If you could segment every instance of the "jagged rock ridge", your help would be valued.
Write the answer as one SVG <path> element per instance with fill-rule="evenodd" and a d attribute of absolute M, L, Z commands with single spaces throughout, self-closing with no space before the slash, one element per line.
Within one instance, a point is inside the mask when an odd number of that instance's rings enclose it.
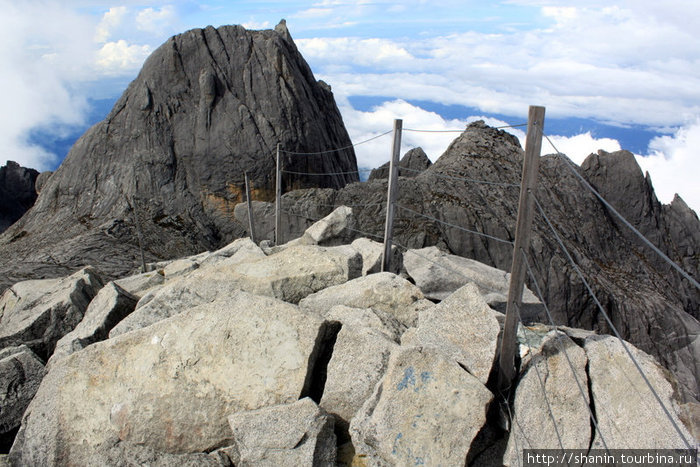
<path fill-rule="evenodd" d="M 47 180 L 33 209 L 0 238 L 0 285 L 3 289 L 21 279 L 64 275 L 87 263 L 111 275 L 122 274 L 140 264 L 137 245 L 142 242 L 147 260 L 171 258 L 220 246 L 243 233 L 233 220 L 233 207 L 242 200 L 244 170 L 249 172 L 257 199 L 270 199 L 274 191 L 274 156 L 278 142 L 285 151 L 316 152 L 351 145 L 328 84 L 317 81 L 296 47 L 283 20 L 274 30 L 248 31 L 241 26 L 195 29 L 171 38 L 148 58 L 137 78 L 129 86 L 105 120 L 88 130 L 76 143 L 58 170 Z M 285 169 L 293 172 L 346 173 L 358 169 L 352 148 L 327 154 L 299 157 L 285 156 Z M 285 175 L 285 189 L 313 186 L 340 187 L 359 178 L 354 173 L 329 177 Z"/>
<path fill-rule="evenodd" d="M 421 147 L 417 147 L 410 150 L 399 160 L 398 171 L 399 176 L 414 177 L 419 173 L 432 165 L 432 163 Z M 369 181 L 377 179 L 388 178 L 389 176 L 389 161 L 377 168 L 372 170 L 368 178 Z"/>
<path fill-rule="evenodd" d="M 36 199 L 35 183 L 39 174 L 36 170 L 22 167 L 17 163 L 13 161 L 7 161 L 5 166 L 0 167 L 0 234 L 4 231 L 22 216 L 26 211 L 32 207 Z"/>
<path fill-rule="evenodd" d="M 700 399 L 700 339 L 700 293 L 612 216 L 598 199 L 581 185 L 559 154 L 541 158 L 537 198 L 622 336 L 661 361 L 682 383 L 681 389 L 689 399 Z M 514 237 L 523 150 L 514 136 L 477 122 L 469 125 L 434 164 L 414 178 L 400 177 L 394 230 L 395 244 L 411 248 L 439 245 L 458 255 L 508 271 L 512 260 L 512 246 L 421 217 L 402 208 L 407 208 L 451 224 L 512 241 Z M 669 207 L 656 200 L 649 178 L 643 175 L 633 156 L 627 151 L 592 154 L 577 170 L 655 244 L 693 277 L 699 278 L 700 222 L 696 214 L 678 197 Z M 536 213 L 529 259 L 546 301 L 557 323 L 611 333 L 610 327 L 559 246 L 542 216 Z M 333 206 L 354 205 L 355 230 L 383 237 L 385 212 L 381 205 L 386 199 L 387 180 L 373 180 L 360 184 L 351 184 L 340 190 L 322 189 L 300 190 L 283 195 L 283 209 L 301 216 L 284 216 L 284 239 L 296 238 L 309 224 L 308 218 L 317 219 L 327 215 Z M 547 316 L 540 314 L 529 319 L 548 323 Z M 271 211 L 261 204 L 258 218 Z M 484 180 L 495 184 L 476 183 L 472 180 Z"/>

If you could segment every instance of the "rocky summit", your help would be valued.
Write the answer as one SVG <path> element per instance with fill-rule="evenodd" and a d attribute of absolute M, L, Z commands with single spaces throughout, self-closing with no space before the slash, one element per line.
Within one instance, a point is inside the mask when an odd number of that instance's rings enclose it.
<path fill-rule="evenodd" d="M 700 340 L 700 291 L 651 250 L 602 204 L 576 177 L 571 166 L 641 232 L 696 280 L 700 277 L 700 219 L 678 196 L 669 206 L 658 202 L 649 176 L 644 176 L 633 155 L 626 151 L 591 154 L 579 168 L 560 154 L 541 157 L 536 198 L 556 232 L 556 236 L 536 206 L 531 243 L 527 256 L 534 276 L 555 323 L 613 334 L 612 329 L 559 244 L 559 237 L 621 336 L 652 355 L 677 376 L 684 399 L 691 401 L 700 399 Z M 516 222 L 523 151 L 516 137 L 477 121 L 469 125 L 436 162 L 422 170 L 412 170 L 409 177 L 399 176 L 396 214 L 394 220 L 394 242 L 402 251 L 437 246 L 464 259 L 446 262 L 428 251 L 420 253 L 443 266 L 432 265 L 425 280 L 434 283 L 432 297 L 442 299 L 455 275 L 456 264 L 468 258 L 507 271 L 511 265 Z M 387 179 L 374 179 L 364 183 L 353 183 L 342 189 L 312 189 L 291 191 L 283 196 L 283 239 L 299 237 L 312 221 L 328 214 L 337 205 L 353 206 L 353 228 L 347 240 L 372 234 L 372 239 L 383 239 L 387 185 Z M 271 238 L 273 225 L 271 204 L 257 203 L 254 212 L 259 238 Z M 522 317 L 525 322 L 551 323 L 543 308 L 526 305 Z M 243 225 L 248 220 L 242 208 L 236 211 Z M 529 288 L 536 290 L 535 281 L 528 275 Z M 409 268 L 411 255 L 407 255 L 405 264 Z"/>
<path fill-rule="evenodd" d="M 148 58 L 137 78 L 130 84 L 105 120 L 92 127 L 79 139 L 59 168 L 45 181 L 34 208 L 0 238 L 0 288 L 24 279 L 62 276 L 88 263 L 113 277 L 125 273 L 141 263 L 140 245 L 147 261 L 176 257 L 222 246 L 243 233 L 233 219 L 233 207 L 243 199 L 244 173 L 248 171 L 256 199 L 270 199 L 274 196 L 275 152 L 278 144 L 286 152 L 316 152 L 344 147 L 349 149 L 291 159 L 285 152 L 285 170 L 302 173 L 342 173 L 325 177 L 291 174 L 285 177 L 285 190 L 309 186 L 340 187 L 357 180 L 355 155 L 329 86 L 316 79 L 295 45 L 283 21 L 273 30 L 249 31 L 239 26 L 197 29 L 172 37 Z"/>
<path fill-rule="evenodd" d="M 509 285 L 523 152 L 516 137 L 480 122 L 471 123 L 434 164 L 417 148 L 401 160 L 390 267 L 381 273 L 388 170 L 380 167 L 367 182 L 358 183 L 355 155 L 328 85 L 315 80 L 282 21 L 274 30 L 248 31 L 239 26 L 198 29 L 173 37 L 154 52 L 105 120 L 79 139 L 57 172 L 37 175 L 10 164 L 0 172 L 13 191 L 40 192 L 34 206 L 0 236 L 0 435 L 1 464 L 21 465 L 519 465 L 522 448 L 685 448 L 697 442 L 700 392 L 700 291 L 653 252 L 580 181 L 582 177 L 650 241 L 694 278 L 700 277 L 700 220 L 679 197 L 663 206 L 630 152 L 598 152 L 576 167 L 562 153 L 541 157 L 531 244 L 524 252 L 529 269 L 518 334 L 517 376 L 507 395 L 495 389 L 494 376 Z M 274 245 L 274 165 L 278 144 L 284 168 L 281 239 Z M 245 171 L 251 178 L 256 242 L 248 238 L 248 210 L 241 204 Z M 612 323 L 625 341 L 611 337 Z"/>
<path fill-rule="evenodd" d="M 507 293 L 509 279 L 506 273 L 480 263 L 460 264 L 462 259 L 445 252 L 413 250 L 394 258 L 397 273 L 374 272 L 382 245 L 365 238 L 338 245 L 351 223 L 352 209 L 343 207 L 307 231 L 302 240 L 264 249 L 243 237 L 222 249 L 155 265 L 152 272 L 123 277 L 107 284 L 89 268 L 66 278 L 14 284 L 0 299 L 0 325 L 13 324 L 0 343 L 2 413 L 0 423 L 10 454 L 0 460 L 11 465 L 156 465 L 161 466 L 306 465 L 310 466 L 467 465 L 520 465 L 523 447 L 587 449 L 604 445 L 608 448 L 685 448 L 694 438 L 693 406 L 679 401 L 675 378 L 648 355 L 627 344 L 671 416 L 667 418 L 616 338 L 580 330 L 537 325 L 519 327 L 519 370 L 505 418 L 492 379 L 504 315 L 493 306 Z M 441 290 L 443 300 L 425 300 L 436 291 L 424 272 L 432 262 L 425 254 L 437 255 L 470 276 Z M 45 320 L 47 312 L 59 319 Z"/>

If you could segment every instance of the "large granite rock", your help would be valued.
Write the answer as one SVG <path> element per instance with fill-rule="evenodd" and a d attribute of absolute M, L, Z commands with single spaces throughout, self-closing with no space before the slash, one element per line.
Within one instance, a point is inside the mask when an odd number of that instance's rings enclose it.
<path fill-rule="evenodd" d="M 350 422 L 363 405 L 370 397 L 376 385 L 384 375 L 391 352 L 397 349 L 398 345 L 379 330 L 356 325 L 343 325 L 337 336 L 332 355 L 327 368 L 327 375 L 322 396 L 319 405 L 327 411 L 335 416 L 338 430 L 347 436 L 347 432 Z"/>
<path fill-rule="evenodd" d="M 5 292 L 0 299 L 0 348 L 25 344 L 45 361 L 52 354 L 57 341 L 70 332 L 81 322 L 89 304 L 104 284 L 99 274 L 92 267 L 87 267 L 70 276 L 58 279 L 33 280 L 17 283 Z"/>
<path fill-rule="evenodd" d="M 232 461 L 225 451 L 219 450 L 208 453 L 193 453 L 177 454 L 160 452 L 150 447 L 138 444 L 120 441 L 117 436 L 106 441 L 97 447 L 94 452 L 77 461 L 75 465 L 124 466 L 175 467 L 231 467 Z"/>
<path fill-rule="evenodd" d="M 37 197 L 35 185 L 39 172 L 33 169 L 25 168 L 12 161 L 7 161 L 6 165 L 0 167 L 0 233 L 4 232 L 6 229 L 24 215 L 24 213 L 32 207 Z"/>
<path fill-rule="evenodd" d="M 428 306 L 423 299 L 423 295 L 417 287 L 406 280 L 391 273 L 385 272 L 359 277 L 353 280 L 334 286 L 325 288 L 314 294 L 308 296 L 299 302 L 300 307 L 323 313 L 337 305 L 344 305 L 359 308 L 373 308 L 390 314 L 406 327 L 414 325 L 418 317 L 418 310 Z"/>
<path fill-rule="evenodd" d="M 392 352 L 385 377 L 351 423 L 350 433 L 358 456 L 370 465 L 464 465 L 472 441 L 485 423 L 487 410 L 493 396 L 478 380 L 436 349 L 409 347 Z"/>
<path fill-rule="evenodd" d="M 589 411 L 588 377 L 586 371 L 587 360 L 584 350 L 564 334 L 553 331 L 546 334 L 535 354 L 524 368 L 516 389 L 512 412 L 511 428 L 506 451 L 504 455 L 504 465 L 513 466 L 522 465 L 522 449 L 576 449 L 587 450 L 591 442 L 591 421 Z"/>
<path fill-rule="evenodd" d="M 19 427 L 24 412 L 34 396 L 44 375 L 44 363 L 27 347 L 23 345 L 15 347 L 11 347 L 0 350 L 0 452 L 8 452 L 14 438 L 14 433 Z"/>
<path fill-rule="evenodd" d="M 674 388 L 662 368 L 649 356 L 627 343 L 628 348 L 640 366 L 649 382 L 654 389 L 681 433 L 678 433 L 642 377 L 632 360 L 624 350 L 619 340 L 611 336 L 591 336 L 585 340 L 584 346 L 589 362 L 589 374 L 593 403 L 596 413 L 599 432 L 595 432 L 592 447 L 600 449 L 691 449 L 695 442 L 677 414 L 679 410 L 677 396 L 674 396 Z M 623 386 L 619 381 L 626 381 Z"/>
<path fill-rule="evenodd" d="M 193 308 L 170 319 L 116 338 L 97 343 L 56 362 L 46 376 L 28 410 L 11 453 L 11 461 L 19 465 L 67 465 L 80 464 L 91 457 L 101 444 L 116 437 L 123 441 L 145 446 L 166 453 L 206 452 L 230 444 L 231 434 L 226 418 L 235 412 L 294 402 L 311 386 L 309 369 L 313 367 L 322 346 L 320 341 L 326 334 L 324 321 L 315 314 L 301 311 L 298 307 L 273 299 L 240 292 L 237 295 Z"/>
<path fill-rule="evenodd" d="M 352 246 L 363 256 L 363 269 L 362 274 L 365 275 L 381 272 L 384 252 L 384 245 L 376 241 L 366 238 L 358 238 L 352 242 Z M 403 259 L 400 249 L 394 245 L 392 245 L 389 262 L 389 268 L 387 272 L 399 273 L 402 267 Z"/>
<path fill-rule="evenodd" d="M 309 398 L 304 398 L 291 404 L 268 407 L 246 412 L 238 412 L 228 417 L 239 458 L 234 465 L 287 466 L 334 466 L 336 458 L 336 440 L 333 417 L 326 414 Z"/>
<path fill-rule="evenodd" d="M 505 312 L 510 280 L 510 273 L 471 259 L 445 253 L 435 246 L 409 250 L 405 253 L 403 264 L 407 274 L 412 278 L 427 298 L 435 300 L 443 300 L 449 296 L 458 289 L 468 283 L 474 283 L 490 305 L 499 311 Z M 523 290 L 521 313 L 521 321 L 530 321 L 535 318 L 545 319 L 544 312 L 541 302 L 526 286 Z"/>
<path fill-rule="evenodd" d="M 284 173 L 283 189 L 319 186 L 338 188 L 358 179 L 355 155 L 329 86 L 316 80 L 283 22 L 273 30 L 249 31 L 240 26 L 195 29 L 173 37 L 152 53 L 105 120 L 88 130 L 73 147 L 64 161 L 43 186 L 34 209 L 0 239 L 0 288 L 27 278 L 62 276 L 75 267 L 90 263 L 114 279 L 140 264 L 139 240 L 147 261 L 182 256 L 219 247 L 242 235 L 245 229 L 233 219 L 234 206 L 242 200 L 245 170 L 250 174 L 256 199 L 268 200 L 274 197 L 275 163 L 274 156 L 278 143 L 283 151 L 314 152 L 346 147 L 343 151 L 299 157 L 283 153 L 286 172 L 345 173 L 325 176 Z"/>
<path fill-rule="evenodd" d="M 57 343 L 49 364 L 51 364 L 57 360 L 82 349 L 93 343 L 106 339 L 112 328 L 130 314 L 135 308 L 138 302 L 137 298 L 111 281 L 101 289 L 90 303 L 80 323 L 70 332 L 61 338 Z"/>
<path fill-rule="evenodd" d="M 411 343 L 415 345 L 437 348 L 447 356 L 452 358 L 485 385 L 488 380 L 494 361 L 500 328 L 495 312 L 491 310 L 474 284 L 468 284 L 452 294 L 439 304 L 428 308 L 420 312 L 417 327 L 412 342 L 402 338 L 402 344 Z"/>
<path fill-rule="evenodd" d="M 331 247 L 305 246 L 295 246 L 271 256 L 244 256 L 240 262 L 236 254 L 212 266 L 199 269 L 184 278 L 165 285 L 149 296 L 142 298 L 134 311 L 111 330 L 110 338 L 149 325 L 180 313 L 194 306 L 220 299 L 227 299 L 240 290 L 281 299 L 288 302 L 295 303 L 310 294 L 335 284 L 341 284 L 361 274 L 361 256 L 350 246 Z"/>

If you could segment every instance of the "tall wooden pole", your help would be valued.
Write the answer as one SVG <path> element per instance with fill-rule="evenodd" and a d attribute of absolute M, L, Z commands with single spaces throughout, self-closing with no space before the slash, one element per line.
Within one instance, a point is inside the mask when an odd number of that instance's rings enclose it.
<path fill-rule="evenodd" d="M 246 198 L 248 215 L 249 223 L 249 232 L 250 238 L 254 244 L 256 242 L 256 238 L 254 226 L 252 203 L 250 185 L 248 174 L 247 170 L 244 174 L 245 180 Z"/>
<path fill-rule="evenodd" d="M 395 119 L 394 123 L 394 127 L 392 151 L 392 156 L 390 160 L 387 200 L 384 243 L 384 248 L 382 262 L 382 272 L 390 270 L 391 249 L 393 240 L 393 223 L 395 203 L 398 189 L 398 168 L 401 144 L 402 128 L 402 119 Z"/>
<path fill-rule="evenodd" d="M 522 302 L 523 289 L 526 272 L 522 254 L 529 248 L 533 215 L 534 200 L 533 196 L 537 182 L 539 162 L 544 124 L 545 108 L 537 106 L 529 106 L 528 126 L 522 176 L 512 264 L 509 291 L 506 307 L 506 316 L 500 350 L 498 387 L 502 392 L 509 388 L 515 376 L 515 352 L 517 348 L 517 330 Z"/>
<path fill-rule="evenodd" d="M 275 216 L 275 245 L 280 245 L 282 240 L 281 235 L 281 196 L 282 192 L 281 173 L 281 164 L 280 145 L 278 142 L 277 146 L 276 157 L 276 193 Z"/>

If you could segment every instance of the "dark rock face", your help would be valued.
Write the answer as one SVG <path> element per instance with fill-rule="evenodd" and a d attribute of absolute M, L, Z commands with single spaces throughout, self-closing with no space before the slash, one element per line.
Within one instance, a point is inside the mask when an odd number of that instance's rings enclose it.
<path fill-rule="evenodd" d="M 537 198 L 623 338 L 652 354 L 678 377 L 686 397 L 698 398 L 700 352 L 698 348 L 700 292 L 667 265 L 607 211 L 604 205 L 575 178 L 560 155 L 552 155 L 541 158 Z M 395 243 L 401 247 L 416 248 L 438 244 L 445 246 L 453 253 L 509 271 L 512 259 L 512 246 L 421 217 L 410 210 L 465 228 L 510 241 L 514 239 L 523 152 L 516 138 L 509 134 L 476 122 L 454 141 L 438 161 L 415 178 L 400 177 L 394 230 Z M 679 197 L 667 206 L 658 203 L 648 177 L 644 178 L 631 153 L 621 152 L 591 155 L 578 171 L 637 228 L 692 276 L 699 279 L 700 220 Z M 609 326 L 563 253 L 542 216 L 536 213 L 531 247 L 528 254 L 534 273 L 557 323 L 611 333 Z M 373 180 L 366 183 L 351 184 L 341 190 L 294 191 L 283 196 L 284 209 L 295 214 L 284 219 L 286 239 L 294 238 L 311 223 L 305 217 L 319 218 L 328 214 L 334 205 L 380 204 L 354 208 L 355 228 L 380 240 L 383 236 L 387 181 Z M 443 175 L 492 182 L 496 185 L 442 178 Z M 529 289 L 535 290 L 533 283 L 528 281 Z M 544 315 L 537 320 L 549 322 Z"/>
<path fill-rule="evenodd" d="M 138 243 L 142 242 L 146 261 L 176 257 L 218 247 L 243 233 L 234 221 L 233 208 L 241 200 L 245 170 L 250 174 L 256 199 L 270 199 L 274 193 L 275 152 L 278 142 L 283 150 L 294 152 L 317 152 L 351 145 L 328 84 L 316 81 L 282 21 L 274 30 L 248 31 L 239 26 L 196 29 L 171 38 L 149 57 L 138 77 L 129 86 L 106 119 L 86 132 L 76 143 L 59 169 L 46 180 L 34 209 L 0 238 L 0 290 L 22 279 L 66 275 L 85 264 L 93 265 L 110 277 L 130 271 L 141 262 Z M 332 173 L 357 171 L 354 151 L 350 149 L 308 157 L 285 154 L 284 167 L 291 172 Z M 359 178 L 353 173 L 328 177 L 285 175 L 285 189 L 318 186 L 338 188 Z"/>
<path fill-rule="evenodd" d="M 15 162 L 8 160 L 6 166 L 0 167 L 0 233 L 4 231 L 21 217 L 26 211 L 32 207 L 37 197 L 35 189 L 35 182 L 39 174 L 36 170 L 22 167 Z"/>
<path fill-rule="evenodd" d="M 403 156 L 399 162 L 399 168 L 398 172 L 399 176 L 414 177 L 432 165 L 432 163 L 421 147 L 417 147 L 410 150 Z M 389 177 L 389 162 L 386 162 L 385 164 L 371 171 L 368 180 L 373 180 L 387 178 Z"/>
<path fill-rule="evenodd" d="M 582 163 L 581 172 L 591 185 L 649 240 L 693 276 L 697 279 L 700 268 L 700 256 L 698 249 L 700 242 L 700 231 L 697 214 L 677 195 L 670 205 L 663 205 L 657 199 L 648 173 L 644 176 L 632 153 L 625 151 L 610 153 L 600 150 L 597 154 L 592 154 Z M 683 280 L 675 284 L 680 290 L 679 296 L 689 300 L 698 291 L 687 281 Z M 658 255 L 649 255 L 649 259 L 657 269 L 671 276 L 677 275 Z M 700 319 L 700 307 L 691 300 L 683 307 L 697 319 Z M 628 229 L 618 222 L 620 230 L 624 232 Z"/>
<path fill-rule="evenodd" d="M 22 416 L 27 407 L 34 396 L 44 375 L 44 363 L 27 346 L 22 345 L 14 347 L 0 349 L 0 400 L 2 400 L 2 411 L 0 411 L 0 453 L 8 453 L 15 434 L 20 425 Z"/>

